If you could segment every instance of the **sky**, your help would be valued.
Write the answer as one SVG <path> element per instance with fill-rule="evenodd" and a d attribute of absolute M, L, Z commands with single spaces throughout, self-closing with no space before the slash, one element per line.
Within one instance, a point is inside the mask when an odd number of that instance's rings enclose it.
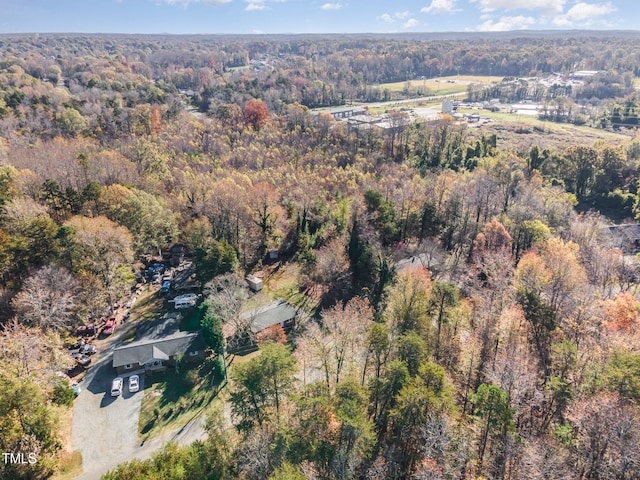
<path fill-rule="evenodd" d="M 640 0 L 333 0 L 0 0 L 0 33 L 72 32 L 87 33 L 254 34 L 293 33 L 357 33 L 450 32 L 579 29 L 610 30 L 640 30 Z"/>

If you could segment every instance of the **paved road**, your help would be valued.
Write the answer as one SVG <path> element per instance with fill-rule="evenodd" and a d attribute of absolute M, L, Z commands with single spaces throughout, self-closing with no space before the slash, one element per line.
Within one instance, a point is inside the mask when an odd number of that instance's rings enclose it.
<path fill-rule="evenodd" d="M 415 103 L 423 101 L 429 102 L 439 100 L 458 97 L 465 96 L 467 95 L 467 92 L 458 92 L 460 93 L 455 93 L 440 95 L 436 95 L 419 97 L 406 99 L 387 101 L 383 102 L 361 103 L 354 103 L 354 105 L 361 106 L 365 106 L 373 108 L 390 107 L 396 106 L 400 104 Z"/>

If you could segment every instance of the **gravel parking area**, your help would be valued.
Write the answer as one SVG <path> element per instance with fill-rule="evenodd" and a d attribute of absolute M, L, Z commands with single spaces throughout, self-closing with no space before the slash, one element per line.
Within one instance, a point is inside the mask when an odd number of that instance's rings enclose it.
<path fill-rule="evenodd" d="M 128 380 L 125 378 L 122 396 L 110 397 L 111 385 L 116 373 L 112 366 L 112 352 L 125 338 L 130 337 L 132 325 L 127 325 L 105 340 L 99 342 L 98 352 L 93 358 L 94 363 L 87 371 L 84 378 L 80 383 L 81 391 L 74 403 L 72 430 L 72 439 L 73 450 L 81 451 L 83 474 L 75 478 L 82 480 L 99 480 L 101 476 L 121 463 L 137 458 L 144 459 L 149 457 L 166 443 L 172 441 L 182 444 L 187 444 L 207 437 L 204 430 L 205 416 L 194 417 L 178 431 L 170 432 L 142 444 L 137 434 L 140 409 L 144 392 L 144 375 L 140 375 L 140 390 L 131 394 L 128 389 Z M 161 320 L 141 323 L 137 326 L 136 339 L 161 337 L 178 328 L 177 319 L 165 318 Z"/>
<path fill-rule="evenodd" d="M 110 393 L 111 384 L 116 375 L 111 365 L 113 347 L 119 343 L 120 337 L 114 337 L 107 342 L 99 353 L 96 363 L 89 369 L 81 383 L 81 391 L 75 401 L 73 414 L 72 439 L 74 450 L 78 450 L 82 453 L 84 474 L 78 478 L 87 479 L 99 478 L 110 466 L 128 460 L 133 449 L 140 445 L 137 434 L 139 413 L 143 396 L 144 376 L 140 377 L 140 391 L 133 393 L 128 392 L 128 384 L 125 378 L 123 394 L 113 398 Z"/>

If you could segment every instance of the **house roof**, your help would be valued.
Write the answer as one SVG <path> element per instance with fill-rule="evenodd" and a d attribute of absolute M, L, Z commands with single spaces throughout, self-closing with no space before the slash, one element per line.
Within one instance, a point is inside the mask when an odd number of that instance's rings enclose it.
<path fill-rule="evenodd" d="M 640 224 L 627 224 L 625 225 L 621 225 L 613 226 L 609 227 L 609 231 L 611 235 L 618 238 L 622 238 L 633 241 L 640 238 Z"/>
<path fill-rule="evenodd" d="M 251 321 L 251 326 L 254 333 L 257 333 L 271 326 L 282 323 L 296 317 L 297 313 L 297 309 L 290 304 L 281 300 L 277 300 L 266 306 L 260 307 L 242 314 L 241 319 Z"/>
<path fill-rule="evenodd" d="M 185 353 L 189 351 L 197 351 L 204 350 L 205 346 L 204 340 L 200 332 L 177 332 L 163 339 L 148 339 L 120 346 L 113 350 L 113 368 L 130 364 L 144 364 L 152 360 L 167 360 L 171 357 L 179 353 Z"/>
<path fill-rule="evenodd" d="M 422 267 L 427 268 L 434 265 L 434 264 L 439 263 L 434 258 L 430 258 L 427 254 L 423 253 L 416 256 L 412 256 L 404 258 L 396 262 L 395 267 L 396 271 L 399 272 L 408 268 Z"/>

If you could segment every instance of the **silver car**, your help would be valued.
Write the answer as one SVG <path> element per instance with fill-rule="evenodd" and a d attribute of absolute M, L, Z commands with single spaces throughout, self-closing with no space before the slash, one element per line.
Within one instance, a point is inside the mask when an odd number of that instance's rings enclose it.
<path fill-rule="evenodd" d="M 111 392 L 111 396 L 117 397 L 118 396 L 122 394 L 123 384 L 123 379 L 120 377 L 116 377 L 112 382 Z"/>
<path fill-rule="evenodd" d="M 137 392 L 139 389 L 139 379 L 138 375 L 131 375 L 129 378 L 129 391 L 132 393 Z"/>

